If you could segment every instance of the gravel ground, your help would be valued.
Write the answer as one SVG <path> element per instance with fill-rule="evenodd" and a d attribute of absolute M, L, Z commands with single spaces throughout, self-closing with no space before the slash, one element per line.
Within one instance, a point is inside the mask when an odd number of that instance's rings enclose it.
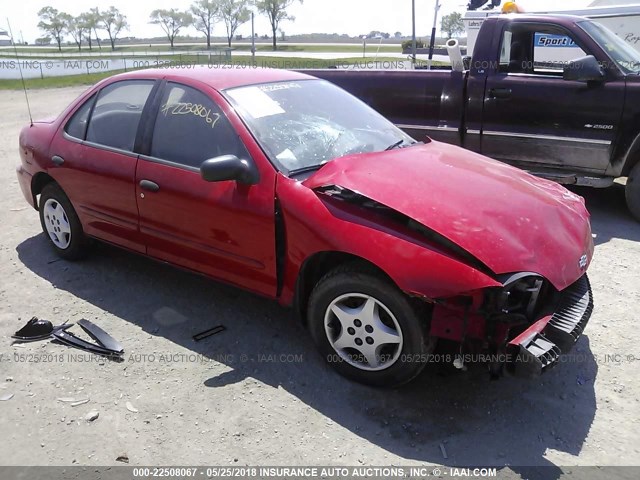
<path fill-rule="evenodd" d="M 640 465 L 640 353 L 636 311 L 640 298 L 640 226 L 626 213 L 622 186 L 601 191 L 580 189 L 590 208 L 597 247 L 590 273 L 597 307 L 587 330 L 566 362 L 534 382 L 510 378 L 490 382 L 484 370 L 460 372 L 430 366 L 413 384 L 397 390 L 378 390 L 351 383 L 324 366 L 306 332 L 289 312 L 270 301 L 105 245 L 97 245 L 89 259 L 75 264 L 55 259 L 40 229 L 37 213 L 25 204 L 15 176 L 18 130 L 28 122 L 22 91 L 0 91 L 0 187 L 5 203 L 0 213 L 0 398 L 13 394 L 12 399 L 0 401 L 1 465 L 113 465 L 123 455 L 134 465 L 410 465 L 419 464 L 512 466 L 501 470 L 501 475 L 520 477 L 521 466 Z M 12 347 L 10 335 L 34 315 L 60 323 L 85 318 L 94 321 L 125 345 L 125 362 L 98 361 L 80 351 L 45 342 Z M 82 91 L 81 87 L 30 92 L 34 117 L 50 116 L 60 111 Z M 228 330 L 198 343 L 192 340 L 192 334 L 222 323 Z M 60 398 L 90 399 L 75 407 Z"/>

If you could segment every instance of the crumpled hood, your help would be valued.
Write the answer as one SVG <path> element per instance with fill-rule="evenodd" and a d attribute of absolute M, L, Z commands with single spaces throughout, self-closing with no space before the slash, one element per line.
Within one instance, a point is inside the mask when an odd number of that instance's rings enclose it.
<path fill-rule="evenodd" d="M 423 145 L 377 153 L 346 156 L 330 162 L 302 183 L 309 188 L 336 185 L 356 192 L 402 213 L 454 242 L 498 274 L 528 271 L 542 275 L 561 291 L 585 273 L 579 262 L 585 253 L 590 263 L 593 249 L 588 213 L 581 198 L 559 185 L 461 148 L 438 142 Z"/>

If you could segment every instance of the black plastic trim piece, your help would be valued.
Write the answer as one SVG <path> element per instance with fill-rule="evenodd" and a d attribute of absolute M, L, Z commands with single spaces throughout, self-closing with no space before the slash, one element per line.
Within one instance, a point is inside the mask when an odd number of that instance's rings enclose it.
<path fill-rule="evenodd" d="M 517 376 L 532 377 L 543 373 L 558 363 L 559 356 L 570 351 L 584 330 L 589 320 L 593 310 L 593 296 L 588 278 L 586 274 L 561 292 L 561 299 L 552 317 L 540 333 L 534 333 L 532 337 L 517 344 L 511 343 L 508 348 L 516 359 L 507 366 L 507 370 Z"/>
<path fill-rule="evenodd" d="M 140 154 L 139 159 L 171 167 L 177 168 L 188 171 L 196 173 L 200 176 L 200 169 L 196 167 L 189 166 L 187 165 L 174 162 L 147 155 Z"/>
<path fill-rule="evenodd" d="M 121 154 L 136 159 L 139 155 L 131 151 L 122 149 L 100 144 L 86 140 L 82 142 L 82 145 L 88 146 L 100 150 L 109 151 L 109 152 Z"/>
<path fill-rule="evenodd" d="M 220 333 L 226 330 L 226 327 L 222 325 L 217 326 L 203 332 L 197 334 L 192 337 L 195 341 L 199 341 L 209 337 L 210 336 Z"/>
<path fill-rule="evenodd" d="M 74 323 L 65 323 L 54 327 L 49 320 L 41 320 L 34 316 L 29 320 L 25 326 L 16 332 L 10 337 L 21 343 L 43 340 L 51 337 L 53 332 L 60 330 L 65 330 L 71 327 Z"/>
<path fill-rule="evenodd" d="M 531 277 L 537 277 L 543 279 L 541 275 L 531 272 L 515 272 L 517 273 L 501 274 L 496 276 L 496 279 L 501 283 L 502 283 L 505 288 L 510 286 L 520 280 L 524 278 Z"/>
<path fill-rule="evenodd" d="M 163 79 L 156 82 L 143 109 L 134 145 L 134 151 L 142 155 L 148 155 L 150 152 L 152 138 L 158 111 L 160 106 L 160 102 L 163 95 L 165 86 L 167 81 Z"/>
<path fill-rule="evenodd" d="M 156 192 L 160 190 L 160 188 L 158 184 L 152 181 L 148 180 L 140 180 L 139 185 L 142 189 L 153 192 Z"/>
<path fill-rule="evenodd" d="M 275 218 L 275 227 L 276 273 L 277 291 L 276 296 L 279 297 L 282 292 L 284 277 L 286 254 L 286 230 L 283 213 L 280 204 L 279 200 L 276 196 L 274 208 Z"/>
<path fill-rule="evenodd" d="M 124 349 L 121 344 L 99 327 L 86 319 L 80 319 L 77 323 L 88 335 L 99 343 L 105 348 L 113 351 L 117 353 L 123 353 Z"/>
<path fill-rule="evenodd" d="M 66 345 L 74 347 L 83 350 L 109 357 L 120 357 L 120 353 L 108 349 L 88 342 L 64 330 L 54 331 L 52 334 L 53 338 Z"/>
<path fill-rule="evenodd" d="M 589 280 L 585 273 L 579 280 L 562 292 L 562 296 L 559 304 L 543 333 L 547 338 L 557 344 L 563 353 L 569 351 L 577 341 L 589 320 L 593 310 L 593 296 Z"/>

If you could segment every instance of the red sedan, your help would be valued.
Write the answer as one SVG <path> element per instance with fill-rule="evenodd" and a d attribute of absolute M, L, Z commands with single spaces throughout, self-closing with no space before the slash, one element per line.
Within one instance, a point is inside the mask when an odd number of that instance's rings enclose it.
<path fill-rule="evenodd" d="M 111 77 L 90 88 L 53 121 L 35 122 L 21 131 L 18 176 L 25 198 L 39 212 L 42 226 L 54 250 L 64 259 L 74 260 L 85 254 L 90 238 L 99 239 L 252 291 L 294 307 L 329 363 L 345 376 L 373 385 L 396 385 L 410 380 L 421 371 L 440 339 L 457 342 L 453 364 L 462 368 L 467 353 L 488 352 L 489 366 L 495 375 L 505 369 L 526 375 L 537 374 L 556 364 L 560 354 L 574 346 L 594 307 L 586 271 L 594 250 L 588 216 L 583 200 L 562 187 L 468 151 L 432 141 L 416 142 L 366 105 L 330 83 L 296 72 L 275 70 L 221 70 L 205 68 L 192 70 L 145 70 Z"/>

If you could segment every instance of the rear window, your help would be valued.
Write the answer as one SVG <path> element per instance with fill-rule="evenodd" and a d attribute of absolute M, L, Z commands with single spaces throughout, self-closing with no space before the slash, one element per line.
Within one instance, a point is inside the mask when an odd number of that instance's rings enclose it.
<path fill-rule="evenodd" d="M 65 132 L 72 137 L 82 140 L 86 139 L 85 138 L 90 111 L 96 98 L 95 93 L 91 98 L 84 103 L 74 114 L 65 127 Z"/>

